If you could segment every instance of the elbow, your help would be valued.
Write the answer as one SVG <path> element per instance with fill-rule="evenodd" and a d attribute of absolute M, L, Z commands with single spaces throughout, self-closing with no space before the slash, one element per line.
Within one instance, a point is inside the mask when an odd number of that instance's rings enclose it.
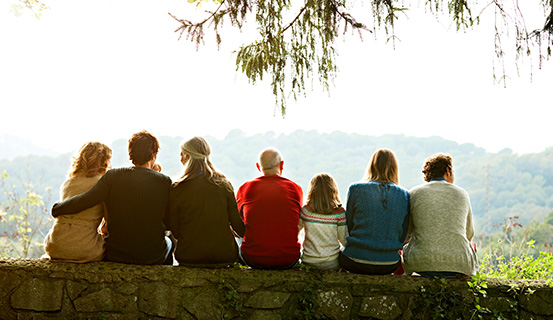
<path fill-rule="evenodd" d="M 52 217 L 56 218 L 61 214 L 59 214 L 57 209 L 58 207 L 58 203 L 56 203 L 52 206 L 51 213 Z"/>

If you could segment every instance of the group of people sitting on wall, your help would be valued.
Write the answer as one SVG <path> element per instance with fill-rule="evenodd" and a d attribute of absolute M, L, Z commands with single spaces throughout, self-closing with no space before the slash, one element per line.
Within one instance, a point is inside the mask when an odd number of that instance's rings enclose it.
<path fill-rule="evenodd" d="M 350 186 L 347 195 L 346 208 L 342 205 L 335 180 L 329 174 L 321 173 L 312 177 L 304 206 L 302 187 L 283 176 L 284 161 L 279 151 L 273 148 L 262 150 L 256 165 L 262 175 L 243 184 L 236 193 L 228 179 L 214 167 L 210 160 L 211 148 L 204 138 L 195 137 L 181 144 L 180 160 L 184 166 L 184 175 L 175 183 L 163 173 L 155 160 L 160 147 L 157 138 L 143 130 L 130 137 L 128 148 L 132 167 L 110 169 L 111 148 L 98 142 L 90 142 L 84 145 L 74 159 L 69 177 L 61 187 L 61 202 L 54 204 L 51 212 L 56 221 L 45 239 L 45 257 L 55 260 L 83 263 L 102 260 L 121 263 L 150 265 L 160 264 L 184 266 L 213 268 L 230 266 L 237 262 L 258 269 L 289 269 L 300 263 L 323 269 L 344 270 L 362 274 L 417 274 L 428 277 L 459 277 L 476 274 L 478 266 L 475 246 L 471 242 L 474 232 L 470 202 L 467 192 L 454 184 L 454 175 L 451 156 L 437 153 L 426 160 L 423 170 L 425 183 L 408 191 L 398 185 L 398 165 L 395 155 L 389 149 L 379 149 L 373 154 L 363 180 Z M 303 229 L 305 237 L 301 244 L 299 234 Z"/>

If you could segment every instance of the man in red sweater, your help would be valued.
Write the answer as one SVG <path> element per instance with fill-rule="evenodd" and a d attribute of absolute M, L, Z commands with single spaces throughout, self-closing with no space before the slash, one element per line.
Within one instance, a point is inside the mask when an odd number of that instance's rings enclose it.
<path fill-rule="evenodd" d="M 282 177 L 283 163 L 282 157 L 279 151 L 271 147 L 261 152 L 256 166 L 263 175 L 242 185 L 237 192 L 237 202 L 240 213 L 245 225 L 245 232 L 240 252 L 242 260 L 252 268 L 265 269 L 287 269 L 296 265 L 300 257 L 300 244 L 298 240 L 298 226 L 299 214 L 303 204 L 303 194 L 300 186 L 288 179 Z"/>

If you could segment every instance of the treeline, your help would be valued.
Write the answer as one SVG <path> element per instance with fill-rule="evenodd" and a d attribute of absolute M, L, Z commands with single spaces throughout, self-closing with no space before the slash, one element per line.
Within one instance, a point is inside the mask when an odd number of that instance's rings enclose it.
<path fill-rule="evenodd" d="M 330 173 L 338 182 L 342 199 L 345 201 L 348 185 L 361 179 L 371 156 L 379 148 L 389 148 L 397 155 L 400 168 L 400 184 L 406 188 L 410 188 L 423 182 L 421 170 L 425 158 L 437 152 L 448 153 L 453 156 L 456 184 L 468 190 L 479 235 L 495 232 L 494 225 L 504 222 L 504 217 L 519 216 L 518 221 L 524 225 L 529 224 L 533 220 L 541 222 L 553 208 L 553 148 L 537 154 L 518 155 L 507 149 L 497 153 L 490 153 L 472 144 L 461 144 L 438 137 L 421 138 L 398 135 L 371 136 L 338 132 L 323 134 L 313 131 L 298 131 L 288 134 L 265 133 L 247 137 L 241 130 L 233 130 L 223 140 L 205 136 L 212 148 L 212 163 L 228 177 L 236 189 L 244 182 L 259 175 L 255 166 L 256 158 L 259 152 L 266 147 L 271 146 L 278 148 L 284 156 L 284 175 L 300 184 L 306 193 L 311 176 L 320 172 Z M 0 173 L 5 169 L 13 180 L 16 175 L 22 180 L 44 187 L 52 187 L 52 202 L 59 198 L 58 189 L 65 178 L 71 162 L 71 153 L 55 157 L 37 156 L 18 157 L 13 160 L 0 160 Z M 162 146 L 157 159 L 163 167 L 163 172 L 177 180 L 182 170 L 179 146 L 183 137 L 159 137 Z M 128 166 L 127 139 L 120 139 L 112 143 L 114 154 L 112 161 L 113 167 Z"/>

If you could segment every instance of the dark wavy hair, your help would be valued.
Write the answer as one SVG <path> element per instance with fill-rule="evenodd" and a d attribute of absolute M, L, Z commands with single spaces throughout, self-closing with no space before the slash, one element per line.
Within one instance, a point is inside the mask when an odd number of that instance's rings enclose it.
<path fill-rule="evenodd" d="M 441 153 L 437 153 L 427 158 L 422 171 L 424 175 L 424 181 L 428 182 L 433 179 L 443 177 L 446 173 L 448 168 L 452 169 L 452 160 L 451 156 Z"/>
<path fill-rule="evenodd" d="M 72 167 L 69 173 L 70 178 L 77 176 L 92 177 L 101 174 L 103 174 L 107 171 L 108 163 L 112 156 L 112 150 L 106 145 L 99 142 L 86 142 L 80 149 L 77 154 L 73 159 Z"/>
<path fill-rule="evenodd" d="M 158 139 L 148 132 L 146 131 L 142 131 L 137 133 L 136 133 L 129 139 L 128 150 L 129 154 L 129 158 L 134 165 L 142 165 L 150 161 L 160 148 Z"/>

